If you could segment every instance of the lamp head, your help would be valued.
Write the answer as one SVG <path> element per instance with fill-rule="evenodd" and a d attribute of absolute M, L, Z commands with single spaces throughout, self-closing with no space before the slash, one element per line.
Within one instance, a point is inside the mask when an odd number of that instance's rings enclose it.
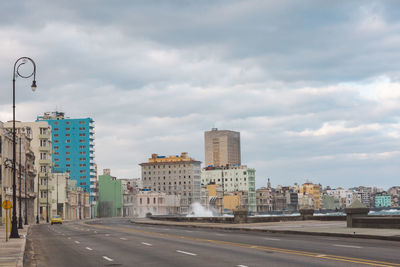
<path fill-rule="evenodd" d="M 31 86 L 32 91 L 35 92 L 37 87 L 36 82 L 34 79 Z"/>

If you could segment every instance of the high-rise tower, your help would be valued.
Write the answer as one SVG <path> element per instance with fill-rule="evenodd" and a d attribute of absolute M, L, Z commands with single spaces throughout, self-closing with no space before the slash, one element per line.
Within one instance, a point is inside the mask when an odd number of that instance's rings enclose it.
<path fill-rule="evenodd" d="M 78 186 L 82 188 L 87 192 L 91 192 L 94 187 L 90 184 L 95 184 L 97 177 L 96 179 L 94 156 L 94 123 L 93 119 L 89 118 L 72 119 L 65 117 L 63 112 L 59 112 L 46 112 L 41 116 L 37 116 L 37 121 L 47 121 L 52 129 L 52 148 L 53 154 L 52 158 L 53 168 L 53 172 L 58 173 L 69 172 L 71 180 L 76 180 Z"/>
<path fill-rule="evenodd" d="M 216 128 L 212 128 L 212 130 L 204 132 L 205 144 L 205 162 L 206 166 L 211 166 L 241 165 L 240 138 L 240 132 L 238 132 L 227 130 L 219 130 Z"/>

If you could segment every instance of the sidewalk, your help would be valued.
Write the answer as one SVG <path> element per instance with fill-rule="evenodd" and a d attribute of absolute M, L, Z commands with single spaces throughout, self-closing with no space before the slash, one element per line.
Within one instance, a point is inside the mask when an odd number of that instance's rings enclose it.
<path fill-rule="evenodd" d="M 349 237 L 377 239 L 385 240 L 400 241 L 400 229 L 386 229 L 364 228 L 347 228 L 345 221 L 314 221 L 316 220 L 300 221 L 274 222 L 260 223 L 238 224 L 210 223 L 180 222 L 153 220 L 147 218 L 131 219 L 131 223 L 157 225 L 193 227 L 226 230 L 235 230 L 261 232 L 279 233 L 288 234 L 300 234 L 309 235 L 328 236 Z"/>
<path fill-rule="evenodd" d="M 3 224 L 0 228 L 0 267 L 8 267 L 12 266 L 23 267 L 23 259 L 26 241 L 26 236 L 29 226 L 30 225 L 23 225 L 24 229 L 18 229 L 20 237 L 19 239 L 10 239 L 6 243 L 5 236 L 5 225 Z"/>

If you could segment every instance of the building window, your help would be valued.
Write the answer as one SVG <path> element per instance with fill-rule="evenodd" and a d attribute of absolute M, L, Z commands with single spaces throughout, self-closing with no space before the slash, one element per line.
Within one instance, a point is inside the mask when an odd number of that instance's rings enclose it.
<path fill-rule="evenodd" d="M 79 121 L 79 124 L 85 124 L 85 121 Z"/>
<path fill-rule="evenodd" d="M 54 140 L 54 143 L 59 143 L 59 140 Z"/>
<path fill-rule="evenodd" d="M 70 136 L 70 135 L 69 133 L 64 136 L 68 137 Z"/>
<path fill-rule="evenodd" d="M 58 131 L 59 129 L 58 128 L 54 128 L 54 131 Z"/>
<path fill-rule="evenodd" d="M 68 139 L 67 138 L 66 143 L 70 143 L 70 140 Z"/>
<path fill-rule="evenodd" d="M 66 161 L 70 161 L 70 158 L 66 158 Z"/>
<path fill-rule="evenodd" d="M 54 137 L 58 137 L 59 135 L 58 134 L 54 134 Z"/>
<path fill-rule="evenodd" d="M 66 128 L 67 131 L 71 130 L 69 129 L 71 128 Z"/>
<path fill-rule="evenodd" d="M 66 164 L 66 167 L 70 167 L 70 164 Z"/>
<path fill-rule="evenodd" d="M 67 146 L 64 148 L 69 149 L 70 149 L 70 146 Z"/>
<path fill-rule="evenodd" d="M 68 121 L 67 120 L 66 125 L 69 125 L 71 123 Z"/>
<path fill-rule="evenodd" d="M 58 149 L 59 147 L 58 146 L 54 146 L 54 149 Z"/>
<path fill-rule="evenodd" d="M 66 155 L 70 155 L 70 152 L 66 152 Z M 58 153 L 58 152 L 57 151 L 57 153 Z"/>

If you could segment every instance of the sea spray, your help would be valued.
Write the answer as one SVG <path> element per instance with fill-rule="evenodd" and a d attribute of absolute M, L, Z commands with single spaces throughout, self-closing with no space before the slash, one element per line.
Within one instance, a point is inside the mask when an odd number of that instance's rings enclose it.
<path fill-rule="evenodd" d="M 201 203 L 196 202 L 194 203 L 192 203 L 190 208 L 191 210 L 191 212 L 186 216 L 189 217 L 213 217 L 213 213 L 211 210 L 207 209 L 200 204 Z"/>

